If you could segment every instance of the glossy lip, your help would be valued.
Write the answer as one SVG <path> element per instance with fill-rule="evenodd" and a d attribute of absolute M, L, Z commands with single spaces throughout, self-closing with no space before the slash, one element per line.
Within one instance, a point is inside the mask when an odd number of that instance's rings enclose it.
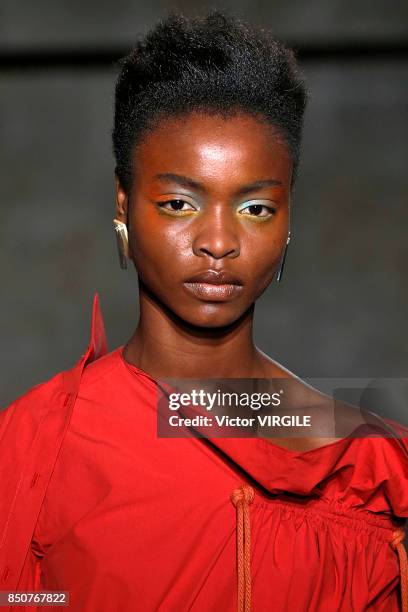
<path fill-rule="evenodd" d="M 227 270 L 223 269 L 218 271 L 210 269 L 198 273 L 185 281 L 185 284 L 199 283 L 202 284 L 215 285 L 242 286 L 243 284 L 240 280 Z"/>
<path fill-rule="evenodd" d="M 240 295 L 243 289 L 243 285 L 229 284 L 219 284 L 203 283 L 193 282 L 195 283 L 183 282 L 183 287 L 191 296 L 191 294 L 200 299 L 206 301 L 218 302 L 227 301 L 234 298 L 238 295 Z"/>

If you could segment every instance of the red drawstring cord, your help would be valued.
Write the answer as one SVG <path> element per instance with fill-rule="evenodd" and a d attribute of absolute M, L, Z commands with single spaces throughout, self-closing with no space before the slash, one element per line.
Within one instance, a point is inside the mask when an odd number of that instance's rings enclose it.
<path fill-rule="evenodd" d="M 401 591 L 401 612 L 408 612 L 408 564 L 407 553 L 403 543 L 402 542 L 405 536 L 405 531 L 402 529 L 398 529 L 393 533 L 393 537 L 390 543 L 393 549 L 397 551 L 399 559 Z"/>
<path fill-rule="evenodd" d="M 238 612 L 250 612 L 251 608 L 251 547 L 249 506 L 252 502 L 254 497 L 254 492 L 253 488 L 247 485 L 244 485 L 234 490 L 231 495 L 231 500 L 236 508 L 236 523 L 237 550 L 238 598 Z"/>

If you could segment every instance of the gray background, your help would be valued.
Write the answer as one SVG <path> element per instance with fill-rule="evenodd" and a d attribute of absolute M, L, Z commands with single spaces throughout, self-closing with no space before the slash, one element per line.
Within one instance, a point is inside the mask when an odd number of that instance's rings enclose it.
<path fill-rule="evenodd" d="M 301 0 L 222 3 L 239 14 L 274 31 L 280 38 L 300 49 L 300 62 L 312 93 L 306 120 L 303 159 L 292 208 L 292 237 L 282 284 L 273 283 L 256 307 L 255 333 L 257 346 L 302 377 L 406 377 L 408 360 L 407 281 L 408 242 L 407 237 L 407 53 L 401 43 L 408 34 L 408 6 L 406 2 L 323 0 L 308 3 Z M 1 281 L 1 407 L 35 384 L 72 365 L 85 350 L 89 337 L 93 293 L 99 291 L 110 350 L 127 341 L 137 323 L 137 283 L 134 269 L 119 270 L 112 220 L 114 211 L 113 168 L 110 139 L 115 71 L 107 57 L 121 49 L 125 51 L 172 6 L 192 13 L 193 0 L 176 3 L 152 0 L 142 3 L 131 0 L 18 2 L 2 0 L 0 7 L 0 47 Z"/>

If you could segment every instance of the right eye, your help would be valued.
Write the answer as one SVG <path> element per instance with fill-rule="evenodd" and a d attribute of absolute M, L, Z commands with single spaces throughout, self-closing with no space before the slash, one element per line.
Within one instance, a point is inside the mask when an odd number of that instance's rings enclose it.
<path fill-rule="evenodd" d="M 171 213 L 175 213 L 176 214 L 180 212 L 183 213 L 185 212 L 197 210 L 197 209 L 193 207 L 190 203 L 181 199 L 174 199 L 163 202 L 158 202 L 159 207 Z M 185 206 L 190 208 L 184 208 Z"/>

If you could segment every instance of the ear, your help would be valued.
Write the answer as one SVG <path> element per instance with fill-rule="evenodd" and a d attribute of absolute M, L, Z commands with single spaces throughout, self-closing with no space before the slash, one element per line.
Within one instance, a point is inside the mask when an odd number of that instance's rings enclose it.
<path fill-rule="evenodd" d="M 127 193 L 121 183 L 116 173 L 115 174 L 115 217 L 124 223 L 127 223 L 128 207 L 128 197 Z"/>

